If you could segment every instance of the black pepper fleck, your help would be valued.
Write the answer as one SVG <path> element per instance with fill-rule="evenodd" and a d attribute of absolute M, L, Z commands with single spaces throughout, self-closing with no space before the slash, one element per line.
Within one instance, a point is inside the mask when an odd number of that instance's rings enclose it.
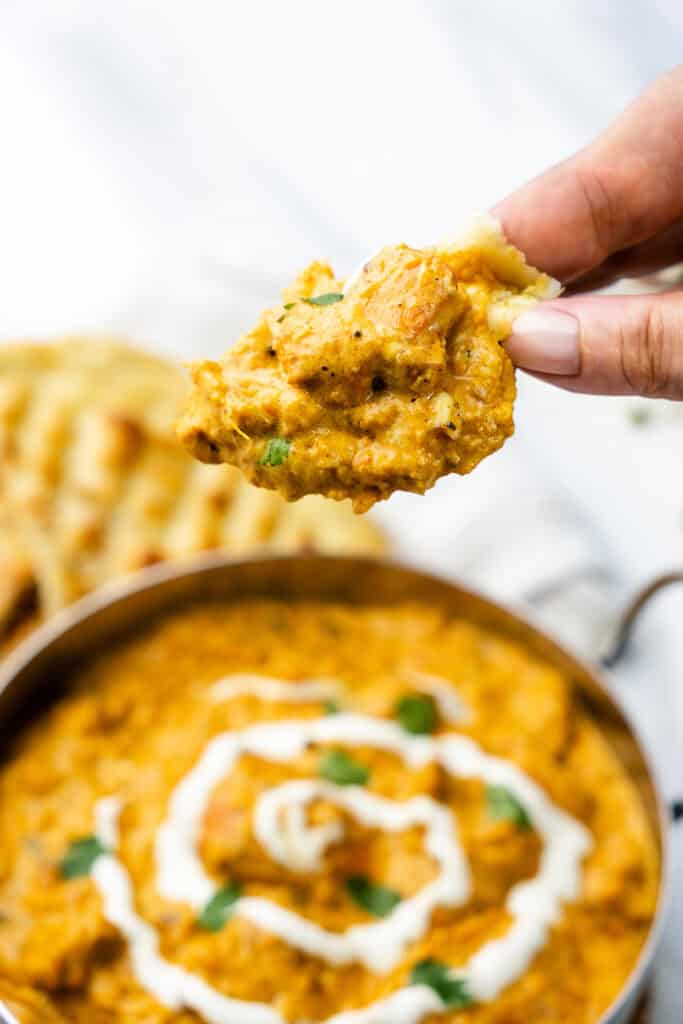
<path fill-rule="evenodd" d="M 205 444 L 212 453 L 217 454 L 219 453 L 219 446 L 214 441 L 210 439 L 204 431 L 198 431 L 196 436 L 199 443 Z"/>

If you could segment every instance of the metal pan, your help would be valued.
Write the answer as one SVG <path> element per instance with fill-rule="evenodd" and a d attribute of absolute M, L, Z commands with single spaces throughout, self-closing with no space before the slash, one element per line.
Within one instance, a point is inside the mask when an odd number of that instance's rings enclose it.
<path fill-rule="evenodd" d="M 101 648 L 105 648 L 156 614 L 177 609 L 193 601 L 209 598 L 277 597 L 292 601 L 300 599 L 335 600 L 374 604 L 406 600 L 420 600 L 515 640 L 535 655 L 557 667 L 569 679 L 638 787 L 661 851 L 662 873 L 658 909 L 649 937 L 638 962 L 617 1000 L 604 1015 L 599 1024 L 625 1024 L 633 1019 L 652 964 L 667 900 L 668 818 L 647 753 L 617 700 L 612 696 L 598 669 L 572 656 L 545 633 L 519 615 L 459 585 L 394 564 L 362 559 L 309 556 L 231 560 L 214 553 L 187 562 L 148 568 L 128 582 L 109 585 L 61 613 L 25 641 L 0 665 L 0 749 L 5 748 L 26 720 L 35 718 L 43 706 L 60 696 L 74 670 Z M 0 1004 L 0 1017 L 8 1024 L 20 1024 Z"/>

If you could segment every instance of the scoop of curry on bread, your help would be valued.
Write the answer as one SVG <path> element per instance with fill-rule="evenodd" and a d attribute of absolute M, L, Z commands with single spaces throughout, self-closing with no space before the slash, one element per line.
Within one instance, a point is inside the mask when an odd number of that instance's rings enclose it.
<path fill-rule="evenodd" d="M 498 223 L 482 218 L 460 242 L 421 250 L 399 245 L 385 247 L 356 274 L 342 283 L 327 264 L 314 262 L 284 291 L 282 303 L 265 311 L 254 327 L 219 361 L 202 361 L 191 365 L 193 388 L 178 427 L 180 439 L 202 462 L 227 462 L 239 467 L 253 484 L 276 490 L 291 501 L 313 492 L 336 499 L 351 498 L 355 511 L 362 512 L 399 490 L 423 493 L 448 473 L 466 474 L 513 434 L 514 368 L 502 344 L 516 316 L 536 300 L 557 296 L 559 283 L 528 265 L 522 253 L 506 241 Z"/>

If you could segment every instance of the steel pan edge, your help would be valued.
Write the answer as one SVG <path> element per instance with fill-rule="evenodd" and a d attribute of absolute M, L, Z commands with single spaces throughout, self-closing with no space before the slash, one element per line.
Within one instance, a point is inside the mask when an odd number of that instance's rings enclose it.
<path fill-rule="evenodd" d="M 525 611 L 524 615 L 448 578 L 394 560 L 326 555 L 260 555 L 238 558 L 213 552 L 157 565 L 103 586 L 55 615 L 11 651 L 0 664 L 0 746 L 2 750 L 3 719 L 25 704 L 35 683 L 48 666 L 72 669 L 80 659 L 155 616 L 188 601 L 255 596 L 342 600 L 373 603 L 396 600 L 419 600 L 445 607 L 451 612 L 508 636 L 559 668 L 597 708 L 630 737 L 647 781 L 647 792 L 643 791 L 643 778 L 635 778 L 658 839 L 661 857 L 661 876 L 657 910 L 646 942 L 624 988 L 596 1024 L 625 1024 L 632 1020 L 652 967 L 655 953 L 661 937 L 669 900 L 669 820 L 652 762 L 638 732 L 598 668 L 570 653 Z M 0 1002 L 0 1021 L 14 1024 L 15 1019 Z"/>

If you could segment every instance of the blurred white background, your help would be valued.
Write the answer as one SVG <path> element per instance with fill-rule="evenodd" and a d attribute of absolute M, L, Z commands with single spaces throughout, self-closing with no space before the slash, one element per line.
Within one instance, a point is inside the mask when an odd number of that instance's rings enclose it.
<path fill-rule="evenodd" d="M 180 3 L 175 0 L 5 0 L 0 6 L 0 106 L 2 133 L 0 168 L 0 338 L 57 337 L 65 332 L 114 331 L 182 358 L 222 352 L 298 269 L 317 256 L 329 259 L 342 276 L 382 243 L 427 243 L 450 235 L 473 211 L 484 210 L 522 181 L 586 143 L 658 73 L 677 64 L 683 52 L 683 7 L 678 0 L 563 0 L 449 2 L 445 0 L 349 0 L 342 6 L 312 0 Z M 403 555 L 428 566 L 460 574 L 497 595 L 518 600 L 563 577 L 587 572 L 590 582 L 566 589 L 539 613 L 573 644 L 592 654 L 619 605 L 633 587 L 659 570 L 683 565 L 683 409 L 672 404 L 570 397 L 527 379 L 521 382 L 517 437 L 469 478 L 443 480 L 427 498 L 400 495 L 377 511 Z M 661 597 L 640 630 L 637 651 L 614 680 L 657 752 L 667 793 L 683 793 L 680 740 L 683 735 L 683 595 L 672 592 Z M 674 1024 L 683 1014 L 679 977 L 683 961 L 683 849 L 678 836 L 676 908 L 660 967 L 653 1020 Z"/>

